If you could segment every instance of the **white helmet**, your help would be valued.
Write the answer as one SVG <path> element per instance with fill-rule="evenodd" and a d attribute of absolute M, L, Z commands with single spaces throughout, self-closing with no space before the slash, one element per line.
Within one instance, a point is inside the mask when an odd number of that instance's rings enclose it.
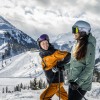
<path fill-rule="evenodd" d="M 86 32 L 87 36 L 90 32 L 91 31 L 91 27 L 89 23 L 85 21 L 79 20 L 81 21 L 77 21 L 73 26 L 75 29 L 77 27 L 80 33 L 81 32 Z"/>

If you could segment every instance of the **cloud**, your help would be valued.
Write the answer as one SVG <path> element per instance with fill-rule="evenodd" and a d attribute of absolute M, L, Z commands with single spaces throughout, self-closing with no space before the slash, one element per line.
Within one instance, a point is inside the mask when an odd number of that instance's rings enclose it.
<path fill-rule="evenodd" d="M 7 19 L 9 21 L 15 26 L 29 35 L 35 39 L 37 39 L 37 38 L 40 34 L 45 33 L 49 34 L 50 36 L 54 36 L 58 34 L 65 33 L 70 31 L 71 33 L 71 28 L 74 23 L 78 20 L 85 20 L 89 22 L 93 28 L 100 28 L 99 22 L 100 24 L 100 17 L 99 19 L 100 13 L 98 13 L 100 8 L 100 4 L 98 0 L 91 0 L 91 2 L 88 0 L 83 0 L 85 1 L 79 0 L 4 0 L 0 0 L 0 15 Z"/>

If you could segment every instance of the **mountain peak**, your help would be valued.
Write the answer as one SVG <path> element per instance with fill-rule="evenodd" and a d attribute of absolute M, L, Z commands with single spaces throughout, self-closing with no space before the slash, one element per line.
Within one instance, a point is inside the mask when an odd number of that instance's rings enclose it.
<path fill-rule="evenodd" d="M 15 27 L 4 18 L 1 16 L 0 17 L 0 30 L 11 29 L 15 29 Z"/>
<path fill-rule="evenodd" d="M 4 19 L 1 15 L 0 17 L 0 23 L 3 23 L 4 21 Z"/>
<path fill-rule="evenodd" d="M 0 17 L 0 31 L 7 31 L 5 32 L 9 33 L 9 35 L 19 43 L 25 46 L 26 47 L 33 48 L 31 47 L 35 48 L 33 47 L 37 48 L 37 46 L 36 41 L 26 34 L 20 30 L 18 29 L 10 23 L 4 18 L 1 16 Z"/>

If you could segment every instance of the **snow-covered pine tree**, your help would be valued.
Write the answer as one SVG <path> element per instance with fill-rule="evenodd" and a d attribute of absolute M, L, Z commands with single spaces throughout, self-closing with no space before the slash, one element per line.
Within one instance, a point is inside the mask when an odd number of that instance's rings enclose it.
<path fill-rule="evenodd" d="M 39 88 L 42 89 L 43 87 L 43 80 L 41 78 L 39 81 Z"/>
<path fill-rule="evenodd" d="M 39 89 L 37 79 L 35 77 L 32 83 L 32 90 L 36 90 Z"/>
<path fill-rule="evenodd" d="M 21 82 L 20 87 L 22 90 L 23 88 L 23 84 Z"/>
<path fill-rule="evenodd" d="M 43 88 L 46 88 L 47 86 L 44 80 L 43 84 Z"/>
<path fill-rule="evenodd" d="M 6 85 L 6 93 L 8 93 L 8 87 Z"/>
<path fill-rule="evenodd" d="M 14 89 L 14 91 L 21 91 L 21 89 L 19 85 L 19 83 Z"/>
<path fill-rule="evenodd" d="M 4 93 L 4 87 L 2 90 L 2 93 Z"/>
<path fill-rule="evenodd" d="M 30 79 L 30 87 L 32 90 L 32 81 Z"/>

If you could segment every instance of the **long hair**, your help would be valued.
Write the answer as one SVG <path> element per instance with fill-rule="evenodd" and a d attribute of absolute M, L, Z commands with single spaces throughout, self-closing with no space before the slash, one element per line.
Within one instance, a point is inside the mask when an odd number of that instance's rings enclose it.
<path fill-rule="evenodd" d="M 86 33 L 83 32 L 79 34 L 82 34 L 82 38 L 81 36 L 80 38 L 77 42 L 77 44 L 73 52 L 74 57 L 78 60 L 80 60 L 85 57 L 85 56 L 87 52 L 87 51 L 88 37 L 90 36 L 86 35 Z"/>

